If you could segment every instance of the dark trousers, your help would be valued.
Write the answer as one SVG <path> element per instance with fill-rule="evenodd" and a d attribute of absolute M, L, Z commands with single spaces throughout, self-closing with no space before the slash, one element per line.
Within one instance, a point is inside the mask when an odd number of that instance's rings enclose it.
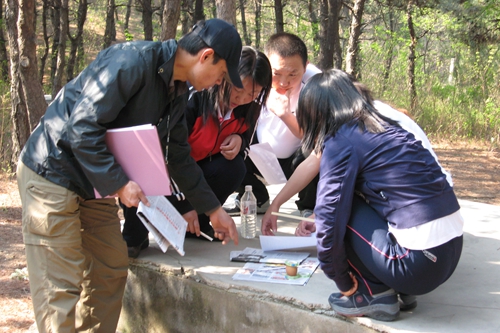
<path fill-rule="evenodd" d="M 410 250 L 400 246 L 393 235 L 389 232 L 387 223 L 367 204 L 360 198 L 355 196 L 351 216 L 346 235 L 346 249 L 349 263 L 359 282 L 359 290 L 365 293 L 376 294 L 392 288 L 400 293 L 411 295 L 420 295 L 430 292 L 446 281 L 453 273 L 460 258 L 463 242 L 463 236 L 457 237 L 439 246 L 424 250 Z"/>
<path fill-rule="evenodd" d="M 238 191 L 240 198 L 243 194 L 245 185 L 252 185 L 252 190 L 257 199 L 257 203 L 259 207 L 264 203 L 270 199 L 266 186 L 257 176 L 261 176 L 261 174 L 249 157 L 245 161 L 247 172 L 240 187 L 239 186 Z M 309 209 L 313 211 L 316 201 L 316 193 L 319 176 L 316 176 L 314 180 L 309 183 L 298 195 L 299 199 L 295 201 L 296 204 L 299 210 Z M 277 159 L 286 178 L 289 179 L 295 170 L 295 169 L 305 158 L 300 147 L 291 157 L 284 159 Z"/>
<path fill-rule="evenodd" d="M 238 187 L 241 183 L 246 172 L 245 164 L 242 156 L 238 155 L 232 160 L 228 160 L 219 153 L 197 162 L 201 169 L 208 184 L 222 205 L 226 200 Z M 135 207 L 129 208 L 122 206 L 125 218 L 125 222 L 122 234 L 129 247 L 140 245 L 148 236 L 148 232 L 136 214 L 137 210 Z M 192 209 L 185 201 L 179 201 L 173 196 L 167 196 L 168 200 L 178 209 L 179 213 L 183 214 Z M 201 231 L 205 232 L 211 229 L 209 217 L 205 214 L 199 214 L 198 217 Z M 190 207 L 186 210 L 186 206 Z"/>

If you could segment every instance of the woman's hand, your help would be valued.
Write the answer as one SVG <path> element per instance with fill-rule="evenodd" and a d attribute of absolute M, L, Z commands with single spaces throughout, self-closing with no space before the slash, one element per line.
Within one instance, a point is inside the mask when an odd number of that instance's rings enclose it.
<path fill-rule="evenodd" d="M 261 226 L 261 231 L 262 235 L 272 236 L 276 235 L 274 234 L 277 230 L 277 216 L 273 215 L 272 216 L 272 212 L 278 212 L 279 210 L 279 205 L 277 208 L 272 202 L 270 206 L 267 210 L 262 219 Z"/>
<path fill-rule="evenodd" d="M 242 139 L 239 135 L 235 134 L 233 134 L 226 137 L 226 138 L 222 143 L 220 147 L 221 151 L 221 153 L 227 160 L 231 160 L 235 158 L 238 154 L 240 151 L 242 143 Z"/>
<path fill-rule="evenodd" d="M 306 221 L 301 221 L 297 227 L 295 231 L 295 235 L 298 236 L 309 236 L 316 231 L 316 227 L 314 222 Z M 314 215 L 311 215 L 311 217 L 314 217 Z"/>

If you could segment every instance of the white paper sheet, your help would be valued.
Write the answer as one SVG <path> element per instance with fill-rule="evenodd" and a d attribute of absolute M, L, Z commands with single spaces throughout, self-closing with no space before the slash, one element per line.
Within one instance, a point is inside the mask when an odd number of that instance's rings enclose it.
<path fill-rule="evenodd" d="M 316 233 L 312 233 L 310 237 L 290 236 L 268 236 L 260 235 L 260 239 L 261 247 L 263 251 L 269 251 L 291 249 L 309 247 L 316 247 Z"/>
<path fill-rule="evenodd" d="M 152 232 L 153 236 L 163 252 L 166 252 L 169 245 L 173 247 L 180 255 L 184 256 L 185 253 L 183 248 L 185 236 L 188 224 L 169 201 L 163 196 L 147 196 L 147 198 L 150 203 L 150 207 L 148 207 L 141 202 L 138 207 L 137 214 L 138 216 L 149 231 Z"/>
<path fill-rule="evenodd" d="M 287 180 L 279 163 L 277 158 L 270 145 L 266 142 L 267 143 L 260 143 L 251 145 L 250 148 L 249 156 L 264 178 L 268 184 L 281 184 L 286 183 Z"/>

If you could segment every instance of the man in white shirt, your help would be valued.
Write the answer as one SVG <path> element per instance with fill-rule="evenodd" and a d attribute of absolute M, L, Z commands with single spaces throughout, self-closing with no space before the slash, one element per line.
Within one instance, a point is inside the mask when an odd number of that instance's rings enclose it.
<path fill-rule="evenodd" d="M 265 52 L 270 61 L 273 74 L 272 90 L 266 104 L 261 111 L 256 130 L 256 138 L 258 142 L 266 142 L 270 144 L 286 177 L 289 178 L 298 164 L 305 158 L 301 149 L 302 132 L 298 125 L 295 113 L 301 88 L 309 78 L 321 71 L 307 61 L 307 49 L 303 41 L 295 35 L 288 33 L 279 33 L 271 36 L 265 47 Z M 269 194 L 265 185 L 258 177 L 260 173 L 250 159 L 246 159 L 247 173 L 240 187 L 239 196 L 243 194 L 245 185 L 252 185 L 253 192 L 257 199 L 258 213 L 264 213 L 269 206 Z M 315 204 L 316 182 L 312 183 L 299 193 L 299 200 L 295 201 L 302 215 L 307 216 L 311 214 Z M 238 202 L 235 208 L 228 211 L 231 215 L 240 213 Z"/>

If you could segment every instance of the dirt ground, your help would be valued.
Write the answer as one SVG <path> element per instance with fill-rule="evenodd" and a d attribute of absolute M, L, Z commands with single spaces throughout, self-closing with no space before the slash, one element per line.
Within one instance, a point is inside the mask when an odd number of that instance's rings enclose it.
<path fill-rule="evenodd" d="M 18 333 L 26 331 L 34 321 L 30 295 L 29 284 L 23 271 L 26 266 L 21 230 L 21 213 L 20 202 L 15 179 L 0 174 L 0 332 Z M 465 142 L 434 142 L 434 148 L 441 164 L 452 173 L 457 196 L 461 199 L 481 202 L 500 206 L 500 149 L 491 147 L 486 144 Z"/>

